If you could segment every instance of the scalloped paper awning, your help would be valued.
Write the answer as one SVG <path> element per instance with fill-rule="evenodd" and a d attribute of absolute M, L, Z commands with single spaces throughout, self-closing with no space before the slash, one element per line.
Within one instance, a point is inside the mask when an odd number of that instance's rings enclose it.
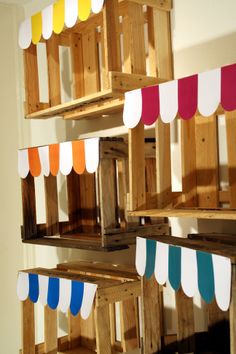
<path fill-rule="evenodd" d="M 59 171 L 66 176 L 71 172 L 73 166 L 74 171 L 78 174 L 84 173 L 85 169 L 90 173 L 96 172 L 99 162 L 99 138 L 92 138 L 90 139 L 67 142 L 45 146 L 23 149 L 18 151 L 18 171 L 21 178 L 26 178 L 29 172 L 30 172 L 33 177 L 38 177 L 41 173 L 47 177 L 50 173 L 55 177 Z"/>
<path fill-rule="evenodd" d="M 70 309 L 71 313 L 75 316 L 80 312 L 82 318 L 85 319 L 89 318 L 97 288 L 97 284 L 88 283 L 62 278 L 52 277 L 31 273 L 23 272 L 19 272 L 17 283 L 17 295 L 20 301 L 24 301 L 28 298 L 34 303 L 40 301 L 43 306 L 48 305 L 51 309 L 55 310 L 56 308 L 60 309 L 64 314 Z"/>
<path fill-rule="evenodd" d="M 225 111 L 232 111 L 236 109 L 236 64 L 232 64 L 217 69 L 164 83 L 158 85 L 130 91 L 125 94 L 125 102 L 123 116 L 124 125 L 128 128 L 135 128 L 141 120 L 144 125 L 151 125 L 157 120 L 159 116 L 164 123 L 169 123 L 174 120 L 178 113 L 182 119 L 187 120 L 192 118 L 198 110 L 201 115 L 206 117 L 212 115 L 217 109 L 220 103 Z"/>
<path fill-rule="evenodd" d="M 103 6 L 105 0 L 58 0 L 41 11 L 26 20 L 20 24 L 19 30 L 19 34 L 18 38 L 19 46 L 23 49 L 27 49 L 31 43 L 36 44 L 40 41 L 41 37 L 46 40 L 50 38 L 53 32 L 57 34 L 61 33 L 65 25 L 68 29 L 72 27 L 76 24 L 77 20 L 83 21 L 87 20 L 91 13 L 98 13 L 102 10 Z"/>
<path fill-rule="evenodd" d="M 202 297 L 207 303 L 211 303 L 215 297 L 217 304 L 222 311 L 227 311 L 230 305 L 231 291 L 231 262 L 229 258 L 201 251 L 197 251 L 189 248 L 174 246 L 170 244 L 159 242 L 154 240 L 137 237 L 136 242 L 136 268 L 139 275 L 144 276 L 148 279 L 154 274 L 157 281 L 160 285 L 164 285 L 169 280 L 171 286 L 176 292 L 181 286 L 187 297 L 193 297 L 198 290 Z"/>

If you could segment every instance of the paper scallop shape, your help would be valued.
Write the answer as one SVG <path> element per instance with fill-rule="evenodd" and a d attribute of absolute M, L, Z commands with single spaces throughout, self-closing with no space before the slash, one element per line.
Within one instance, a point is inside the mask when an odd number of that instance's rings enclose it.
<path fill-rule="evenodd" d="M 81 308 L 84 292 L 84 283 L 78 281 L 74 281 L 72 280 L 71 299 L 70 306 L 70 310 L 73 316 L 76 316 L 80 310 Z"/>
<path fill-rule="evenodd" d="M 85 160 L 86 168 L 87 172 L 92 173 L 96 172 L 97 169 L 99 164 L 99 138 L 92 138 L 90 139 L 86 139 L 85 142 Z"/>
<path fill-rule="evenodd" d="M 30 46 L 32 37 L 32 31 L 31 18 L 28 18 L 20 24 L 19 30 L 18 41 L 20 48 L 25 49 L 26 49 Z"/>
<path fill-rule="evenodd" d="M 137 237 L 136 240 L 136 253 L 135 264 L 137 272 L 140 276 L 144 276 L 145 272 L 147 255 L 146 248 L 146 239 L 139 237 Z"/>
<path fill-rule="evenodd" d="M 49 146 L 43 146 L 38 148 L 39 155 L 41 167 L 43 175 L 47 177 L 48 175 L 49 177 L 50 171 L 49 154 Z"/>
<path fill-rule="evenodd" d="M 91 8 L 91 0 L 84 0 L 82 1 L 80 0 L 78 4 L 78 16 L 81 21 L 83 21 L 87 20 L 90 14 Z"/>
<path fill-rule="evenodd" d="M 49 5 L 49 6 L 42 10 L 42 35 L 45 40 L 49 39 L 51 37 L 53 30 L 53 5 Z"/>
<path fill-rule="evenodd" d="M 159 242 L 157 242 L 156 247 L 156 252 L 155 271 L 155 277 L 157 281 L 160 285 L 164 285 L 166 282 L 168 278 L 168 266 L 169 250 L 169 246 L 170 245 Z"/>
<path fill-rule="evenodd" d="M 32 43 L 37 44 L 40 40 L 42 33 L 42 16 L 40 11 L 39 13 L 38 13 L 31 17 L 32 29 Z"/>
<path fill-rule="evenodd" d="M 195 115 L 197 109 L 198 97 L 198 75 L 194 75 L 184 78 L 178 80 L 178 111 L 180 115 L 183 119 L 187 120 L 191 118 Z"/>
<path fill-rule="evenodd" d="M 146 87 L 141 90 L 142 94 L 142 114 L 141 119 L 143 123 L 143 124 L 150 125 L 154 123 L 157 119 L 159 115 L 160 111 L 159 96 L 159 86 L 155 85 L 157 86 Z"/>
<path fill-rule="evenodd" d="M 231 111 L 236 109 L 236 64 L 232 64 L 221 68 L 221 104 L 223 108 L 227 111 Z"/>
<path fill-rule="evenodd" d="M 60 152 L 60 148 L 59 144 L 51 144 L 53 145 L 49 145 L 49 153 L 50 167 L 50 171 L 53 176 L 55 176 L 57 175 L 59 170 Z"/>
<path fill-rule="evenodd" d="M 207 117 L 213 114 L 216 110 L 220 102 L 221 96 L 221 69 L 217 69 L 198 74 L 198 109 L 200 114 Z"/>
<path fill-rule="evenodd" d="M 28 151 L 29 166 L 30 172 L 33 177 L 38 177 L 41 173 L 41 167 L 39 155 L 38 148 L 29 148 Z"/>
<path fill-rule="evenodd" d="M 24 301 L 28 298 L 29 292 L 29 277 L 28 273 L 23 272 L 19 272 L 17 282 L 17 295 L 20 301 Z"/>
<path fill-rule="evenodd" d="M 222 311 L 227 311 L 229 307 L 230 303 L 231 293 L 231 263 L 230 259 L 225 257 L 213 254 L 212 257 L 214 273 L 215 295 L 217 304 Z"/>
<path fill-rule="evenodd" d="M 72 144 L 73 163 L 73 167 L 74 171 L 78 174 L 82 174 L 85 170 L 85 144 L 83 140 L 79 141 L 73 141 Z"/>
<path fill-rule="evenodd" d="M 78 0 L 65 0 L 65 25 L 69 28 L 70 28 L 74 26 L 77 20 L 78 16 Z"/>
<path fill-rule="evenodd" d="M 39 275 L 38 277 L 39 287 L 39 300 L 42 305 L 45 306 L 47 305 L 47 301 L 48 287 L 49 278 L 48 277 L 43 275 Z"/>
<path fill-rule="evenodd" d="M 65 142 L 60 144 L 60 170 L 62 174 L 67 176 L 70 172 L 71 172 L 73 163 L 72 158 L 72 143 L 70 142 Z"/>
<path fill-rule="evenodd" d="M 123 121 L 124 123 L 127 128 L 133 128 L 138 125 L 139 122 L 141 118 L 142 112 L 142 93 L 141 89 L 137 89 L 137 90 L 130 91 L 125 93 L 125 100 L 123 114 Z"/>
<path fill-rule="evenodd" d="M 198 283 L 197 268 L 197 264 L 196 251 L 188 248 L 182 247 L 181 252 L 181 282 L 182 288 L 185 294 L 189 297 L 193 297 L 197 291 Z"/>
<path fill-rule="evenodd" d="M 97 288 L 97 285 L 95 284 L 88 283 L 84 283 L 84 290 L 83 297 L 80 314 L 81 314 L 81 317 L 85 320 L 88 318 L 91 312 L 93 303 Z"/>
<path fill-rule="evenodd" d="M 180 288 L 181 280 L 181 248 L 177 246 L 174 246 L 170 245 L 169 248 L 168 268 L 168 275 L 169 281 L 173 289 L 176 291 Z"/>
<path fill-rule="evenodd" d="M 150 279 L 154 272 L 155 268 L 156 247 L 156 241 L 154 240 L 147 239 L 146 242 L 146 262 L 145 275 L 147 279 Z"/>
<path fill-rule="evenodd" d="M 47 303 L 50 308 L 54 310 L 57 308 L 59 300 L 59 279 L 57 278 L 51 278 L 50 276 L 48 286 Z"/>
<path fill-rule="evenodd" d="M 71 296 L 71 280 L 62 278 L 60 278 L 59 291 L 59 302 L 58 306 L 60 310 L 64 313 L 66 313 L 68 310 L 70 306 Z"/>
<path fill-rule="evenodd" d="M 179 81 L 175 80 L 174 81 L 170 81 L 159 85 L 160 108 L 160 114 L 161 118 L 164 123 L 169 123 L 174 120 L 177 114 L 178 110 L 178 82 Z"/>
<path fill-rule="evenodd" d="M 65 5 L 64 0 L 57 0 L 53 5 L 53 29 L 54 33 L 59 34 L 61 33 L 64 27 L 65 11 Z"/>
<path fill-rule="evenodd" d="M 38 275 L 36 274 L 31 274 L 30 272 L 29 277 L 29 299 L 34 303 L 36 303 L 38 301 L 39 293 L 39 288 Z"/>
<path fill-rule="evenodd" d="M 92 10 L 92 12 L 97 14 L 98 13 L 102 10 L 104 4 L 104 0 L 92 0 L 91 6 Z"/>
<path fill-rule="evenodd" d="M 28 153 L 28 149 L 23 149 L 25 150 L 18 150 L 18 172 L 20 177 L 22 178 L 26 178 L 29 172 L 29 164 Z"/>
<path fill-rule="evenodd" d="M 214 282 L 214 277 L 213 268 L 212 255 L 208 253 L 200 251 L 197 251 L 198 276 L 198 285 L 199 291 L 202 297 L 205 301 L 205 302 L 209 304 L 213 301 L 215 293 Z"/>

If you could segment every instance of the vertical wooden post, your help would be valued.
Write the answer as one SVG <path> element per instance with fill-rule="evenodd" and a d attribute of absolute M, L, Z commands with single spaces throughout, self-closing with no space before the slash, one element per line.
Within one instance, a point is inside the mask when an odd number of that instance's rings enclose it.
<path fill-rule="evenodd" d="M 96 348 L 96 340 L 95 327 L 94 312 L 94 308 L 91 312 L 89 317 L 87 318 L 89 319 L 83 320 L 81 317 L 80 325 L 80 329 L 81 333 L 80 334 L 80 338 L 81 346 L 89 349 L 94 351 Z"/>
<path fill-rule="evenodd" d="M 95 174 L 90 174 L 85 172 L 81 175 L 80 176 L 80 196 L 81 216 L 81 220 L 82 232 L 89 233 L 95 232 L 94 231 L 97 224 L 96 215 L 96 193 Z"/>
<path fill-rule="evenodd" d="M 34 309 L 34 305 L 28 298 L 26 301 L 22 302 L 22 354 L 35 354 L 35 326 Z"/>
<path fill-rule="evenodd" d="M 235 322 L 236 316 L 236 265 L 234 264 L 232 264 L 232 281 L 231 279 L 232 285 L 232 291 L 230 309 L 230 353 L 233 354 L 236 352 L 236 320 Z"/>
<path fill-rule="evenodd" d="M 120 310 L 121 332 L 121 342 L 124 353 L 125 352 L 135 349 L 139 347 L 139 324 L 137 321 L 137 299 L 133 298 L 131 299 L 125 300 L 121 302 L 120 303 Z"/>
<path fill-rule="evenodd" d="M 235 143 L 236 125 L 236 111 L 232 111 L 234 112 L 225 112 L 226 129 L 227 143 L 228 164 L 229 186 L 229 191 L 230 207 L 232 208 L 236 208 L 236 147 Z"/>
<path fill-rule="evenodd" d="M 72 169 L 71 173 L 67 176 L 67 182 L 68 204 L 68 215 L 70 226 L 70 231 L 74 231 L 78 230 L 81 225 L 81 216 L 80 195 L 80 176 Z"/>
<path fill-rule="evenodd" d="M 144 276 L 141 280 L 142 294 L 142 317 L 143 339 L 143 354 L 152 354 L 156 353 L 161 350 L 161 332 L 162 326 L 161 321 L 162 317 L 160 303 L 160 287 L 153 275 L 148 281 Z"/>
<path fill-rule="evenodd" d="M 77 316 L 73 316 L 69 310 L 68 312 L 68 335 L 69 345 L 69 349 L 73 349 L 77 347 L 81 344 L 81 337 L 80 339 L 81 333 L 81 317 L 79 313 Z"/>
<path fill-rule="evenodd" d="M 33 238 L 37 236 L 37 232 L 36 211 L 35 190 L 34 177 L 29 173 L 27 177 L 21 180 L 22 192 L 22 196 L 23 218 L 23 240 L 25 240 Z"/>
<path fill-rule="evenodd" d="M 84 71 L 83 64 L 84 66 L 83 59 L 83 52 L 82 39 L 82 35 L 77 33 L 72 33 L 70 37 L 71 47 L 70 45 L 71 51 L 72 72 L 73 78 L 73 98 L 75 99 L 83 96 L 84 94 Z"/>
<path fill-rule="evenodd" d="M 50 106 L 55 106 L 61 103 L 60 81 L 60 74 L 59 53 L 59 39 L 58 35 L 54 34 L 52 34 L 52 35 L 46 42 L 47 50 L 48 72 L 49 94 L 49 100 Z"/>
<path fill-rule="evenodd" d="M 46 233 L 48 236 L 51 235 L 55 235 L 59 233 L 59 223 L 58 204 L 57 185 L 57 181 L 56 177 L 50 174 L 48 177 L 44 177 L 45 190 L 45 194 L 46 216 Z"/>
<path fill-rule="evenodd" d="M 96 332 L 97 348 L 97 354 L 112 354 L 111 341 L 110 323 L 109 318 L 109 305 L 105 305 L 103 306 L 95 306 L 95 328 Z"/>
<path fill-rule="evenodd" d="M 39 108 L 39 85 L 38 72 L 37 53 L 37 49 L 36 45 L 32 44 L 31 44 L 29 48 L 25 50 L 24 51 L 24 66 L 25 84 L 25 88 L 26 108 L 27 114 L 37 111 Z"/>
<path fill-rule="evenodd" d="M 45 349 L 45 354 L 57 354 L 58 348 L 57 349 L 58 344 L 57 337 L 57 311 L 51 309 L 46 305 L 44 309 L 44 324 L 45 340 L 45 344 L 44 351 Z"/>

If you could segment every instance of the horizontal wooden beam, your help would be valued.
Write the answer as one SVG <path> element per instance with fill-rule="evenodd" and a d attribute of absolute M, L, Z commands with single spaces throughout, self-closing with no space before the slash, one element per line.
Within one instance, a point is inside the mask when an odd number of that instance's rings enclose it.
<path fill-rule="evenodd" d="M 130 0 L 139 4 L 141 4 L 146 5 L 154 8 L 157 9 L 165 11 L 170 11 L 172 8 L 172 0 Z"/>

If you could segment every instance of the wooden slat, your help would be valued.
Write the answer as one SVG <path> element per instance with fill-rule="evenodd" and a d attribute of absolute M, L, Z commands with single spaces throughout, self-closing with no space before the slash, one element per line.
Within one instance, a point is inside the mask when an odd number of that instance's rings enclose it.
<path fill-rule="evenodd" d="M 84 94 L 84 75 L 83 64 L 84 66 L 83 59 L 83 54 L 82 38 L 81 34 L 75 33 L 71 33 L 70 38 L 70 44 L 72 69 L 73 89 L 73 98 L 75 99 L 83 96 Z"/>
<path fill-rule="evenodd" d="M 137 298 L 131 297 L 130 299 L 120 302 L 120 310 L 121 332 L 121 341 L 122 347 L 124 352 L 135 349 L 139 347 L 139 324 L 137 321 Z"/>
<path fill-rule="evenodd" d="M 100 307 L 96 307 L 95 310 L 95 326 L 96 332 L 97 350 L 97 354 L 112 354 L 111 341 L 110 325 L 109 316 L 109 307 L 107 304 L 106 306 Z"/>
<path fill-rule="evenodd" d="M 175 293 L 176 302 L 177 318 L 177 325 L 178 329 L 177 333 L 178 347 L 178 353 L 191 353 L 195 352 L 195 342 L 194 321 L 193 304 L 193 300 L 185 295 L 182 289 Z"/>
<path fill-rule="evenodd" d="M 121 71 L 121 57 L 120 48 L 119 27 L 118 4 L 118 0 L 111 0 L 106 2 L 103 11 L 102 45 L 103 53 L 102 52 L 103 58 L 103 88 L 109 88 L 109 80 L 108 75 L 109 71 Z"/>
<path fill-rule="evenodd" d="M 217 207 L 219 203 L 218 198 L 218 187 L 219 183 L 218 178 L 218 155 L 217 124 L 217 120 L 215 116 L 204 119 L 198 115 L 195 119 L 196 119 L 196 156 L 197 178 L 198 207 L 213 208 Z"/>
<path fill-rule="evenodd" d="M 22 197 L 23 219 L 23 240 L 27 240 L 33 238 L 37 236 L 37 228 L 36 213 L 36 209 L 35 190 L 34 177 L 29 173 L 27 177 L 26 178 L 21 180 L 22 193 Z"/>
<path fill-rule="evenodd" d="M 38 110 L 39 108 L 39 84 L 38 71 L 37 54 L 37 50 L 36 45 L 32 44 L 31 44 L 29 48 L 25 50 L 24 51 L 24 64 L 25 86 L 25 92 L 26 106 L 26 110 L 27 114 L 29 114 Z"/>
<path fill-rule="evenodd" d="M 68 334 L 69 348 L 72 349 L 76 348 L 77 347 L 81 344 L 80 338 L 81 332 L 81 317 L 79 313 L 77 316 L 73 316 L 69 310 L 68 312 Z"/>
<path fill-rule="evenodd" d="M 84 95 L 86 95 L 94 93 L 99 91 L 100 89 L 100 85 L 98 61 L 98 54 L 95 29 L 92 29 L 82 34 L 83 57 L 84 75 Z"/>
<path fill-rule="evenodd" d="M 99 166 L 99 192 L 100 204 L 99 202 L 100 212 L 101 224 L 102 234 L 105 234 L 107 229 L 111 228 L 115 228 L 117 225 L 117 202 L 116 169 L 115 160 L 109 159 L 101 159 Z"/>
<path fill-rule="evenodd" d="M 111 340 L 112 350 L 113 350 L 116 344 L 116 312 L 115 303 L 111 303 L 113 304 L 109 304 L 109 310 L 110 326 Z"/>
<path fill-rule="evenodd" d="M 148 6 L 147 9 L 148 30 L 148 53 L 149 67 L 150 75 L 153 76 L 158 76 L 158 71 L 157 67 L 156 54 L 155 32 L 154 19 L 154 13 L 153 8 Z"/>
<path fill-rule="evenodd" d="M 231 283 L 232 289 L 230 309 L 230 353 L 233 354 L 236 352 L 236 320 L 235 322 L 236 314 L 236 265 L 233 265 L 232 270 L 232 278 Z"/>
<path fill-rule="evenodd" d="M 149 76 L 147 76 L 144 74 L 137 73 L 139 74 L 132 73 L 132 76 L 128 73 L 121 73 L 114 71 L 110 72 L 109 73 L 112 91 L 117 94 L 122 93 L 124 93 L 131 90 L 148 86 L 156 85 L 163 82 L 166 82 L 166 79 L 163 77 L 159 79 L 155 77 Z"/>
<path fill-rule="evenodd" d="M 188 207 L 193 206 L 197 206 L 197 186 L 196 163 L 196 155 L 195 132 L 195 118 L 187 121 L 181 119 L 181 146 L 182 168 L 182 185 L 183 197 L 182 201 L 184 206 Z"/>
<path fill-rule="evenodd" d="M 234 112 L 226 112 L 225 115 L 226 129 L 227 143 L 228 165 L 229 187 L 230 207 L 235 208 L 236 206 L 236 147 L 235 143 L 236 125 L 236 111 L 232 111 Z"/>
<path fill-rule="evenodd" d="M 81 318 L 80 326 L 81 330 L 81 340 L 80 340 L 82 348 L 83 347 L 85 347 L 89 349 L 94 350 L 96 349 L 96 338 L 95 327 L 94 310 L 92 310 L 87 320 L 84 320 Z"/>
<path fill-rule="evenodd" d="M 35 326 L 34 309 L 34 305 L 28 298 L 26 301 L 22 302 L 22 354 L 35 354 Z"/>
<path fill-rule="evenodd" d="M 137 0 L 130 0 L 137 3 L 149 6 L 165 11 L 170 11 L 172 7 L 172 1 L 170 0 Z"/>
<path fill-rule="evenodd" d="M 46 235 L 55 235 L 59 233 L 59 218 L 58 205 L 57 184 L 57 180 L 56 176 L 52 176 L 51 173 L 48 177 L 44 177 L 45 191 L 45 196 L 46 218 Z"/>
<path fill-rule="evenodd" d="M 49 90 L 49 98 L 50 106 L 55 106 L 61 103 L 60 81 L 60 74 L 59 53 L 59 38 L 56 34 L 52 34 L 52 36 L 48 39 L 46 43 L 47 51 L 48 76 Z"/>
<path fill-rule="evenodd" d="M 170 128 L 169 124 L 165 124 L 159 119 L 157 120 L 155 129 L 156 135 L 156 161 L 157 191 L 157 204 L 158 208 L 163 208 L 167 206 L 171 203 L 171 166 L 170 143 Z"/>
<path fill-rule="evenodd" d="M 58 346 L 57 339 L 57 312 L 58 311 L 50 309 L 47 304 L 44 308 L 44 327 L 45 347 L 45 354 L 57 354 L 57 344 Z"/>
<path fill-rule="evenodd" d="M 146 204 L 147 208 L 153 208 L 157 207 L 156 188 L 156 160 L 153 158 L 146 158 L 145 161 L 145 173 L 146 193 L 147 191 L 146 198 Z M 148 196 L 152 196 L 152 195 L 155 197 L 148 198 Z"/>
<path fill-rule="evenodd" d="M 97 225 L 96 214 L 96 205 L 95 182 L 95 174 L 83 173 L 85 174 L 80 175 L 80 194 L 81 216 L 81 221 L 82 231 L 85 232 L 94 232 L 95 230 L 95 226 Z"/>
<path fill-rule="evenodd" d="M 142 290 L 142 320 L 143 342 L 143 353 L 146 354 L 161 352 L 161 330 L 162 326 L 161 321 L 162 317 L 160 305 L 160 289 L 159 285 L 153 275 L 152 278 L 148 280 L 143 276 L 141 280 Z"/>
<path fill-rule="evenodd" d="M 72 169 L 71 173 L 67 176 L 67 184 L 68 204 L 68 214 L 70 226 L 70 230 L 73 231 L 78 230 L 80 226 L 81 220 L 80 199 L 80 176 Z"/>

